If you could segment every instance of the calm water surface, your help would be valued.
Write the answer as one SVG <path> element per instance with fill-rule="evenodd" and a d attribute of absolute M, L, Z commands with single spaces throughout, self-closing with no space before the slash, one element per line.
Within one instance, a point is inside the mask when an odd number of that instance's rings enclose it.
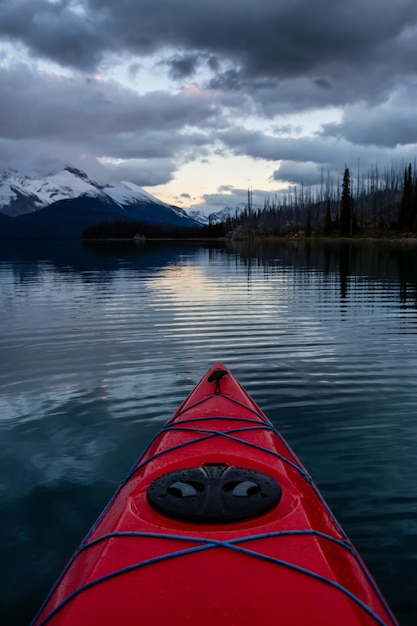
<path fill-rule="evenodd" d="M 72 244 L 14 247 L 3 242 L 0 249 L 0 549 L 0 624 L 27 625 L 66 561 L 143 448 L 215 359 L 225 361 L 302 458 L 341 523 L 361 553 L 402 624 L 417 624 L 417 245 L 388 243 L 355 245 L 287 243 L 229 248 L 218 245 L 173 244 L 112 247 Z"/>

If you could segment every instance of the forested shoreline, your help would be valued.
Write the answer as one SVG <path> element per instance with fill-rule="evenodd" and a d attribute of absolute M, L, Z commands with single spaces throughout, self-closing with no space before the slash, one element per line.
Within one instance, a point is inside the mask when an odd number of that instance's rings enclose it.
<path fill-rule="evenodd" d="M 349 168 L 345 168 L 341 183 L 335 184 L 327 177 L 314 189 L 293 187 L 279 199 L 266 196 L 263 207 L 253 206 L 252 193 L 248 191 L 247 203 L 243 211 L 219 223 L 215 222 L 210 215 L 208 225 L 194 228 L 173 228 L 166 225 L 124 221 L 99 223 L 83 230 L 83 239 L 103 239 L 184 238 L 210 238 L 227 237 L 233 239 L 244 239 L 254 237 L 363 237 L 376 238 L 397 236 L 413 238 L 417 236 L 417 167 L 410 164 L 402 168 L 393 165 L 381 173 L 376 167 L 364 176 L 353 177 Z"/>

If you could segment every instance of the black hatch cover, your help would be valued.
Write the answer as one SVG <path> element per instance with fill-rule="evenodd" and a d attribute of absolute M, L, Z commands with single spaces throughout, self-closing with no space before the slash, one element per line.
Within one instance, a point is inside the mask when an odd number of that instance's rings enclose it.
<path fill-rule="evenodd" d="M 150 504 L 159 512 L 172 518 L 201 523 L 220 523 L 243 520 L 260 515 L 268 511 L 278 503 L 282 493 L 279 484 L 271 477 L 264 473 L 244 467 L 230 466 L 224 463 L 206 463 L 201 466 L 181 469 L 170 472 L 159 477 L 149 486 L 147 494 Z"/>

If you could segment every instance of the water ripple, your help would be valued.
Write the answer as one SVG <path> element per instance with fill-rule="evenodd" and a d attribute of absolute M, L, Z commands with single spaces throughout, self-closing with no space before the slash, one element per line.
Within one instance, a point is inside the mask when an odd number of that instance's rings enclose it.
<path fill-rule="evenodd" d="M 417 311 L 412 260 L 388 248 L 377 256 L 361 248 L 345 259 L 343 249 L 296 246 L 292 243 L 249 250 L 217 247 L 148 247 L 132 252 L 79 251 L 62 256 L 42 254 L 42 262 L 26 250 L 0 262 L 0 424 L 3 444 L 0 456 L 2 508 L 19 530 L 17 538 L 2 525 L 2 536 L 9 536 L 11 548 L 4 542 L 2 558 L 30 573 L 26 587 L 12 575 L 3 581 L 6 621 L 26 623 L 69 554 L 146 443 L 179 404 L 214 360 L 223 360 L 239 378 L 302 458 L 405 624 L 417 622 L 415 595 L 408 582 L 414 570 L 417 543 L 415 481 L 417 473 L 417 430 L 414 424 L 417 406 Z M 48 520 L 36 510 L 36 501 L 51 512 Z M 36 539 L 38 549 L 28 550 L 28 538 Z"/>

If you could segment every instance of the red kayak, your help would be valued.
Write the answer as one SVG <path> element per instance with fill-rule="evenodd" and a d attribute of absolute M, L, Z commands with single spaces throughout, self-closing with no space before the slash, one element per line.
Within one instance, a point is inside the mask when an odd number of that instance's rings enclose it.
<path fill-rule="evenodd" d="M 73 556 L 33 621 L 33 626 L 49 625 L 128 626 L 148 625 L 251 626 L 257 623 L 263 626 L 354 626 L 397 625 L 396 620 L 362 560 L 331 512 L 301 462 L 265 415 L 224 365 L 216 362 L 146 449 Z"/>

